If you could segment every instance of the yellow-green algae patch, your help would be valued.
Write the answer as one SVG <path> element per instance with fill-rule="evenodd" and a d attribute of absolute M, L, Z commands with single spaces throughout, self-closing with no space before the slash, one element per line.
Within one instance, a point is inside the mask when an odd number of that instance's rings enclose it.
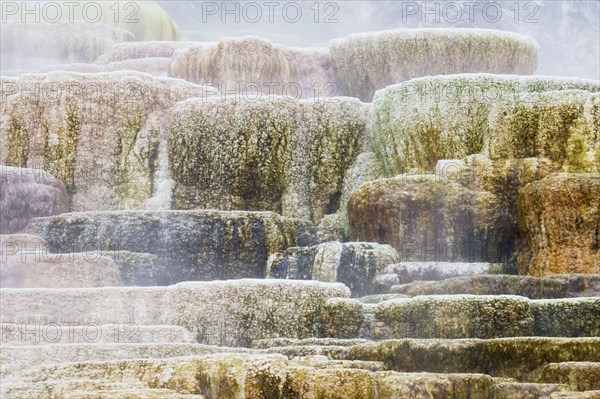
<path fill-rule="evenodd" d="M 161 150 L 166 157 L 166 139 L 168 120 L 164 114 L 176 103 L 184 99 L 204 96 L 204 87 L 173 79 L 154 78 L 146 74 L 130 71 L 90 74 L 57 71 L 45 74 L 26 74 L 16 78 L 2 77 L 3 97 L 0 109 L 3 122 L 0 126 L 0 163 L 44 169 L 64 182 L 72 198 L 72 211 L 131 209 L 143 208 L 152 197 L 165 210 L 168 206 L 168 187 L 159 193 L 159 180 L 167 182 L 167 160 L 160 161 Z"/>
<path fill-rule="evenodd" d="M 414 372 L 421 371 L 441 373 L 449 372 L 456 373 L 483 373 L 498 377 L 516 378 L 520 381 L 536 381 L 540 374 L 540 367 L 550 363 L 573 361 L 585 361 L 598 362 L 600 358 L 600 338 L 557 338 L 523 337 L 482 340 L 476 339 L 444 340 L 434 340 L 412 339 L 391 340 L 359 345 L 350 348 L 347 358 L 353 360 L 381 361 L 390 369 L 403 372 Z"/>
<path fill-rule="evenodd" d="M 338 208 L 345 173 L 359 153 L 364 133 L 365 105 L 354 99 L 338 98 L 325 101 L 307 100 L 294 101 L 283 97 L 262 97 L 255 100 L 236 98 L 200 100 L 189 100 L 179 104 L 173 112 L 169 138 L 169 159 L 171 175 L 175 181 L 173 193 L 173 207 L 177 209 L 212 208 L 227 210 L 271 210 L 287 216 L 318 220 L 326 213 L 332 213 Z"/>
<path fill-rule="evenodd" d="M 29 155 L 29 135 L 23 124 L 22 118 L 11 114 L 9 122 L 9 127 L 7 132 L 8 146 L 8 152 L 5 163 L 9 166 L 26 167 Z"/>
<path fill-rule="evenodd" d="M 600 83 L 593 81 L 559 78 L 477 74 L 465 74 L 421 78 L 385 88 L 376 93 L 368 122 L 368 134 L 383 177 L 414 171 L 431 171 L 439 159 L 461 159 L 468 155 L 480 153 L 493 158 L 514 157 L 547 157 L 571 168 L 578 167 L 581 158 L 594 158 L 593 154 L 580 155 L 587 148 L 594 149 L 598 142 L 598 96 L 592 92 L 600 91 Z"/>
<path fill-rule="evenodd" d="M 480 29 L 400 29 L 356 34 L 331 41 L 330 48 L 333 66 L 344 95 L 357 97 L 364 101 L 371 101 L 376 90 L 417 77 L 480 72 L 527 75 L 533 73 L 537 67 L 538 46 L 534 40 L 525 36 L 500 31 Z"/>

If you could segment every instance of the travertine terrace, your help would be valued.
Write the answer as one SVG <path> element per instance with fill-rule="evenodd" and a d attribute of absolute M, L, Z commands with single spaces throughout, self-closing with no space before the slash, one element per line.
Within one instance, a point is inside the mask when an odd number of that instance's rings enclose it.
<path fill-rule="evenodd" d="M 572 77 L 536 76 L 540 46 L 530 37 L 496 29 L 399 29 L 353 34 L 303 48 L 273 42 L 256 34 L 219 38 L 186 32 L 177 26 L 190 20 L 168 16 L 166 2 L 131 2 L 141 18 L 133 26 L 106 18 L 96 24 L 62 19 L 55 24 L 23 24 L 14 18 L 2 26 L 2 60 L 0 130 L 0 397 L 8 399 L 66 398 L 333 399 L 600 399 L 600 82 Z"/>

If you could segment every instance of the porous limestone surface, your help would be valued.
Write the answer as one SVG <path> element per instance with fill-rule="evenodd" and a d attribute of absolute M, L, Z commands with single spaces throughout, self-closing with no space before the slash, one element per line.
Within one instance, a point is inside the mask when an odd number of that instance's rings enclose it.
<path fill-rule="evenodd" d="M 552 176 L 529 184 L 520 192 L 518 205 L 519 219 L 519 231 L 523 238 L 518 253 L 520 273 L 536 276 L 543 276 L 557 274 L 600 274 L 600 173 L 592 174 L 563 174 Z"/>
<path fill-rule="evenodd" d="M 441 295 L 439 296 L 427 296 L 392 300 L 383 302 L 377 305 L 375 312 L 376 319 L 385 324 L 384 328 L 376 328 L 373 334 L 375 339 L 403 338 L 494 338 L 532 335 L 534 324 L 534 319 L 529 301 L 525 298 L 513 296 L 499 296 Z"/>
<path fill-rule="evenodd" d="M 160 41 L 141 41 L 121 43 L 116 44 L 95 60 L 95 64 L 105 64 L 122 61 L 149 58 L 171 58 L 177 50 L 193 45 L 198 47 L 203 43 L 184 41 L 172 41 L 162 40 Z"/>
<path fill-rule="evenodd" d="M 170 325 L 139 325 L 132 323 L 128 323 L 104 325 L 93 324 L 79 325 L 72 324 L 58 325 L 33 325 L 14 323 L 0 323 L 0 341 L 3 346 L 11 345 L 42 345 L 65 344 L 92 344 L 149 343 L 196 343 L 195 338 L 190 331 L 182 327 Z"/>
<path fill-rule="evenodd" d="M 396 275 L 395 284 L 406 284 L 417 280 L 426 281 L 435 281 L 444 280 L 455 277 L 460 277 L 484 274 L 491 274 L 500 273 L 503 269 L 503 265 L 495 263 L 477 262 L 468 263 L 466 262 L 402 262 L 395 264 L 391 264 L 385 267 L 381 274 L 389 274 Z"/>
<path fill-rule="evenodd" d="M 142 58 L 128 59 L 120 61 L 116 61 L 105 64 L 88 64 L 82 63 L 62 64 L 52 65 L 42 68 L 40 72 L 62 71 L 86 73 L 98 73 L 129 70 L 145 73 L 158 77 L 167 77 L 171 61 L 171 58 L 165 57 L 153 57 L 149 58 Z"/>
<path fill-rule="evenodd" d="M 548 381 L 566 384 L 574 390 L 581 391 L 587 391 L 600 390 L 600 362 L 563 362 L 561 363 L 551 363 L 544 366 L 542 372 L 540 379 L 542 381 Z"/>
<path fill-rule="evenodd" d="M 382 361 L 388 369 L 404 372 L 423 371 L 437 373 L 453 372 L 458 373 L 474 373 L 483 372 L 491 376 L 514 378 L 522 382 L 537 382 L 543 366 L 550 363 L 565 362 L 597 362 L 600 357 L 600 338 L 564 338 L 520 337 L 483 340 L 477 339 L 443 339 L 439 340 L 421 339 L 402 339 L 368 343 L 351 347 L 346 358 L 352 360 Z"/>
<path fill-rule="evenodd" d="M 318 246 L 300 248 L 296 247 L 289 248 L 282 253 L 276 254 L 270 257 L 268 268 L 268 277 L 294 279 L 311 279 L 328 282 L 341 282 L 350 288 L 353 296 L 361 296 L 372 293 L 374 289 L 373 281 L 377 273 L 383 270 L 386 266 L 399 260 L 399 254 L 391 246 L 374 243 L 367 243 L 355 242 L 341 243 L 336 241 L 319 244 Z"/>
<path fill-rule="evenodd" d="M 101 386 L 103 378 L 115 384 L 131 382 L 141 388 L 140 381 L 155 389 L 169 389 L 182 394 L 200 394 L 209 399 L 217 399 L 303 397 L 316 397 L 326 399 L 398 399 L 407 397 L 440 399 L 454 396 L 481 399 L 489 398 L 493 383 L 492 378 L 481 374 L 443 374 L 421 373 L 415 374 L 373 370 L 364 367 L 365 363 L 351 362 L 337 362 L 311 357 L 289 360 L 283 355 L 250 355 L 225 353 L 212 355 L 167 359 L 132 360 L 42 367 L 19 387 L 23 391 L 31 387 L 50 390 L 56 383 L 60 392 L 60 381 L 69 378 L 73 385 L 91 388 Z M 20 392 L 16 386 L 12 392 Z"/>
<path fill-rule="evenodd" d="M 362 184 L 350 198 L 348 205 L 348 215 L 351 241 L 377 242 L 389 244 L 399 252 L 402 261 L 467 262 L 502 262 L 512 253 L 505 243 L 505 233 L 509 228 L 500 199 L 493 193 L 477 189 L 471 189 L 455 182 L 426 179 L 412 179 L 405 176 L 398 176 L 394 178 L 376 180 Z"/>
<path fill-rule="evenodd" d="M 581 274 L 548 276 L 542 278 L 527 276 L 496 274 L 494 275 L 479 275 L 451 278 L 439 281 L 415 281 L 411 283 L 392 286 L 390 292 L 409 296 L 447 294 L 499 295 L 517 295 L 535 299 L 563 298 L 576 297 L 593 297 L 600 296 L 600 275 L 585 275 Z"/>

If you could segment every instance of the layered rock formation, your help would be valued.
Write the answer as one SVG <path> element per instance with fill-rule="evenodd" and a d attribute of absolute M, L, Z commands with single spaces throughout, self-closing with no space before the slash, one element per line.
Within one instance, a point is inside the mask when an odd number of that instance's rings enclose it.
<path fill-rule="evenodd" d="M 0 241 L 0 288 L 63 288 L 113 286 L 122 286 L 118 267 L 112 258 L 94 253 L 78 253 L 74 252 L 58 254 L 50 253 L 44 242 L 39 237 L 24 234 L 20 235 L 2 235 Z"/>
<path fill-rule="evenodd" d="M 171 58 L 177 50 L 192 46 L 199 46 L 202 44 L 197 42 L 175 41 L 168 41 L 163 40 L 157 41 L 132 42 L 115 44 L 110 50 L 106 52 L 96 59 L 96 63 L 103 64 L 136 59 L 151 58 Z"/>
<path fill-rule="evenodd" d="M 469 29 L 400 29 L 396 30 L 356 34 L 340 39 L 336 39 L 330 42 L 332 62 L 342 93 L 368 101 L 372 99 L 375 91 L 397 83 L 424 76 L 485 72 L 489 73 L 530 75 L 536 70 L 538 47 L 535 41 L 525 36 L 500 31 Z"/>
<path fill-rule="evenodd" d="M 59 326 L 78 325 L 86 326 L 117 325 L 177 325 L 192 331 L 197 341 L 206 344 L 229 346 L 249 346 L 252 340 L 281 337 L 304 338 L 316 335 L 320 326 L 319 313 L 328 298 L 349 296 L 349 290 L 341 284 L 330 284 L 315 282 L 296 282 L 261 280 L 232 280 L 228 281 L 190 282 L 167 287 L 129 287 L 82 289 L 4 289 L 0 292 L 4 309 L 0 316 L 3 323 L 15 323 L 19 325 Z M 77 304 L 77 308 L 65 308 L 64 303 L 65 295 Z"/>
<path fill-rule="evenodd" d="M 598 129 L 598 81 L 500 75 L 459 75 L 422 78 L 383 88 L 416 75 L 471 71 L 529 73 L 535 68 L 536 46 L 528 39 L 491 31 L 436 31 L 375 32 L 333 42 L 331 50 L 287 48 L 256 38 L 235 38 L 216 43 L 123 43 L 107 49 L 96 62 L 47 67 L 92 72 L 87 74 L 59 72 L 2 79 L 0 118 L 0 162 L 13 166 L 2 171 L 2 227 L 34 234 L 0 235 L 0 396 L 8 398 L 132 398 L 265 399 L 296 398 L 345 399 L 545 399 L 597 397 L 600 356 L 600 277 L 598 251 L 600 136 Z M 336 81 L 335 71 L 343 89 L 367 99 L 379 87 L 372 107 L 355 99 L 313 91 Z M 14 178 L 14 167 L 42 167 L 54 176 L 46 181 Z M 168 66 L 172 74 L 200 83 L 221 83 L 222 92 L 189 82 L 133 72 L 106 73 L 127 68 L 165 75 Z M 136 25 L 154 33 L 173 28 L 158 12 Z M 270 84 L 286 96 L 264 96 L 264 83 Z M 151 2 L 139 15 L 144 16 L 157 5 Z M 309 93 L 322 99 L 297 99 Z"/>
<path fill-rule="evenodd" d="M 267 212 L 172 211 L 156 212 L 140 211 L 121 212 L 91 212 L 67 214 L 50 218 L 34 219 L 28 228 L 29 232 L 39 235 L 46 241 L 51 252 L 62 253 L 73 251 L 109 254 L 113 251 L 128 251 L 134 253 L 155 254 L 160 266 L 153 271 L 152 281 L 161 286 L 182 281 L 245 278 L 264 278 L 267 273 L 267 262 L 270 255 L 280 252 L 291 246 L 307 246 L 315 243 L 314 226 L 308 221 L 287 218 Z"/>
<path fill-rule="evenodd" d="M 296 247 L 288 248 L 285 252 L 276 254 L 269 259 L 268 272 L 269 277 L 289 279 L 300 279 L 315 280 L 327 282 L 341 282 L 350 288 L 353 295 L 360 296 L 373 293 L 375 289 L 373 284 L 376 274 L 388 265 L 398 261 L 400 257 L 396 250 L 388 245 L 382 245 L 375 243 L 362 243 L 352 242 L 348 243 L 328 242 L 316 246 L 300 248 Z"/>
<path fill-rule="evenodd" d="M 600 278 L 599 274 L 591 275 L 557 275 L 540 278 L 540 277 L 523 276 L 500 274 L 481 274 L 469 276 L 450 278 L 438 281 L 414 281 L 410 283 L 394 285 L 389 288 L 390 292 L 406 296 L 429 295 L 455 295 L 460 294 L 483 295 L 514 295 L 523 296 L 533 299 L 579 297 L 596 296 L 600 287 Z M 446 268 L 452 270 L 452 266 Z"/>
<path fill-rule="evenodd" d="M 150 57 L 148 58 L 137 58 L 120 61 L 111 62 L 106 64 L 87 64 L 83 63 L 65 64 L 51 65 L 40 70 L 43 72 L 60 71 L 90 73 L 101 73 L 127 70 L 141 72 L 160 77 L 167 77 L 171 61 L 171 58 L 165 57 Z"/>

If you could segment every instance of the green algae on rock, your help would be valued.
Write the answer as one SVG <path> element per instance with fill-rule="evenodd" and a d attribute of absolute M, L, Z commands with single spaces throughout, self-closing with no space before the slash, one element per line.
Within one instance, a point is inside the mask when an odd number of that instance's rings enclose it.
<path fill-rule="evenodd" d="M 15 78 L 2 78 L 3 101 L 0 107 L 2 122 L 0 132 L 0 162 L 31 167 L 41 167 L 62 180 L 72 195 L 71 209 L 75 211 L 129 209 L 138 209 L 147 205 L 152 197 L 159 196 L 159 181 L 168 181 L 167 173 L 160 172 L 163 162 L 166 170 L 166 137 L 168 128 L 163 113 L 177 102 L 187 98 L 201 96 L 205 93 L 204 87 L 172 79 L 153 78 L 145 73 L 127 72 L 88 74 L 61 72 L 25 75 Z M 162 209 L 168 209 L 168 188 L 161 205 Z"/>
<path fill-rule="evenodd" d="M 578 90 L 563 90 L 538 93 L 526 93 L 511 101 L 497 103 L 489 116 L 489 140 L 486 151 L 492 159 L 544 157 L 565 166 L 567 172 L 591 172 L 593 167 L 593 155 L 594 147 L 600 140 L 600 120 L 598 119 L 600 103 L 599 94 Z"/>
<path fill-rule="evenodd" d="M 116 211 L 112 212 L 90 212 L 66 214 L 50 218 L 34 219 L 29 226 L 29 231 L 45 239 L 51 252 L 87 251 L 94 252 L 128 251 L 155 254 L 162 266 L 153 278 L 156 283 L 164 285 L 182 281 L 256 277 L 266 277 L 268 257 L 289 247 L 314 245 L 315 241 L 314 225 L 308 221 L 286 218 L 270 212 L 182 211 Z"/>
<path fill-rule="evenodd" d="M 364 313 L 374 312 L 375 319 L 369 321 L 372 325 L 362 329 L 370 333 L 359 337 L 372 339 L 421 338 L 428 339 L 451 338 L 477 338 L 486 339 L 517 336 L 582 337 L 600 337 L 600 301 L 597 297 L 531 300 L 524 297 L 500 295 L 463 295 L 431 295 L 392 299 L 378 303 L 373 307 L 365 304 Z"/>
<path fill-rule="evenodd" d="M 553 299 L 533 301 L 533 312 L 535 320 L 535 329 L 534 334 L 538 336 L 559 336 L 582 337 L 596 337 L 600 336 L 600 298 L 596 297 L 590 298 L 558 299 Z"/>
<path fill-rule="evenodd" d="M 573 132 L 579 134 L 585 144 L 591 147 L 597 142 L 597 94 L 592 93 L 600 90 L 600 84 L 596 81 L 576 79 L 479 74 L 464 74 L 421 78 L 385 88 L 376 93 L 368 123 L 370 143 L 377 157 L 382 175 L 389 177 L 414 170 L 421 171 L 431 171 L 439 159 L 461 159 L 468 155 L 480 153 L 487 156 L 501 156 L 509 150 L 499 153 L 502 148 L 514 148 L 514 157 L 555 157 L 554 161 L 569 164 L 567 147 L 575 145 L 568 140 Z M 511 127 L 506 125 L 502 118 L 517 118 L 519 114 L 535 120 L 527 125 L 516 121 Z M 541 146 L 529 148 L 525 140 L 530 137 L 540 142 Z M 558 132 L 556 126 L 564 126 L 567 130 Z M 550 137 L 562 136 L 557 142 Z M 522 112 L 513 116 L 519 106 Z M 529 133 L 522 129 L 526 126 L 531 129 Z M 561 91 L 557 93 L 543 93 L 551 91 Z M 570 111 L 561 113 L 562 108 Z M 504 143 L 514 143 L 512 147 Z"/>
<path fill-rule="evenodd" d="M 355 99 L 337 98 L 322 101 L 308 100 L 293 101 L 284 97 L 260 96 L 256 98 L 195 99 L 182 102 L 172 112 L 169 139 L 169 159 L 171 175 L 175 181 L 172 198 L 174 209 L 213 208 L 227 210 L 269 210 L 291 217 L 298 217 L 318 221 L 325 213 L 332 213 L 338 208 L 344 175 L 358 154 L 364 134 L 366 106 Z"/>
<path fill-rule="evenodd" d="M 285 356 L 273 354 L 263 354 L 217 353 L 182 358 L 110 361 L 104 361 L 92 364 L 79 363 L 42 367 L 20 387 L 16 386 L 11 387 L 14 394 L 22 394 L 38 385 L 42 390 L 60 393 L 67 388 L 96 389 L 103 377 L 111 382 L 107 386 L 133 386 L 145 398 L 153 398 L 152 392 L 180 394 L 209 399 L 286 399 L 301 398 L 338 399 L 390 399 L 417 398 L 445 399 L 450 397 L 478 399 L 488 399 L 492 393 L 493 378 L 480 374 L 458 374 L 402 373 L 378 370 L 375 363 L 344 361 L 332 361 L 316 357 L 308 357 L 289 360 Z M 70 384 L 60 386 L 59 382 L 69 375 Z M 159 396 L 167 398 L 180 398 L 180 396 Z"/>
<path fill-rule="evenodd" d="M 379 329 L 374 332 L 374 339 L 405 338 L 494 338 L 531 335 L 533 331 L 534 319 L 529 303 L 527 299 L 513 296 L 476 296 L 462 295 L 460 296 L 434 296 L 418 297 L 407 299 L 397 299 L 384 302 L 378 305 L 375 311 L 376 318 L 385 324 L 385 328 Z"/>
<path fill-rule="evenodd" d="M 479 29 L 399 29 L 395 30 L 355 34 L 331 41 L 330 46 L 333 66 L 344 94 L 359 98 L 364 101 L 371 101 L 376 90 L 417 77 L 465 73 L 531 74 L 536 70 L 538 47 L 535 41 L 525 36 L 507 32 Z"/>
<path fill-rule="evenodd" d="M 455 295 L 460 294 L 483 295 L 516 295 L 533 299 L 584 297 L 600 296 L 600 275 L 558 275 L 541 278 L 536 277 L 496 274 L 498 275 L 477 275 L 451 278 L 438 281 L 415 281 L 411 283 L 396 285 L 391 287 L 390 291 L 394 293 L 412 296 L 423 295 Z"/>
<path fill-rule="evenodd" d="M 375 180 L 380 177 L 376 158 L 372 152 L 362 152 L 357 157 L 355 161 L 346 172 L 339 202 L 339 207 L 335 213 L 326 215 L 322 218 L 318 226 L 317 233 L 319 242 L 338 241 L 346 242 L 350 240 L 349 226 L 348 222 L 347 207 L 350 198 L 359 188 L 362 183 L 369 181 Z"/>
<path fill-rule="evenodd" d="M 500 274 L 506 271 L 506 265 L 497 263 L 473 262 L 403 262 L 395 264 L 390 264 L 383 270 L 379 273 L 379 277 L 384 278 L 393 276 L 394 285 L 403 284 L 407 284 L 415 282 L 425 282 L 430 283 L 436 281 L 446 281 L 455 278 L 494 274 Z"/>
<path fill-rule="evenodd" d="M 350 339 L 358 337 L 365 318 L 362 304 L 356 300 L 345 298 L 332 298 L 327 301 L 322 310 L 320 320 L 321 330 L 318 335 L 322 337 L 344 339 Z"/>
<path fill-rule="evenodd" d="M 551 363 L 543 367 L 541 380 L 561 383 L 566 384 L 579 391 L 583 391 L 600 390 L 600 362 L 565 362 L 561 363 Z"/>
<path fill-rule="evenodd" d="M 600 338 L 559 338 L 521 337 L 484 340 L 475 339 L 443 340 L 404 339 L 362 344 L 351 347 L 346 358 L 352 360 L 382 361 L 388 369 L 402 372 L 465 373 L 483 373 L 496 377 L 516 378 L 520 381 L 537 381 L 541 372 L 540 368 L 547 364 L 572 361 L 580 361 L 598 362 L 600 358 Z"/>
<path fill-rule="evenodd" d="M 519 226 L 522 237 L 518 258 L 521 274 L 540 276 L 555 274 L 577 273 L 600 274 L 600 244 L 599 240 L 600 218 L 600 174 L 559 174 L 529 184 L 519 194 Z"/>

